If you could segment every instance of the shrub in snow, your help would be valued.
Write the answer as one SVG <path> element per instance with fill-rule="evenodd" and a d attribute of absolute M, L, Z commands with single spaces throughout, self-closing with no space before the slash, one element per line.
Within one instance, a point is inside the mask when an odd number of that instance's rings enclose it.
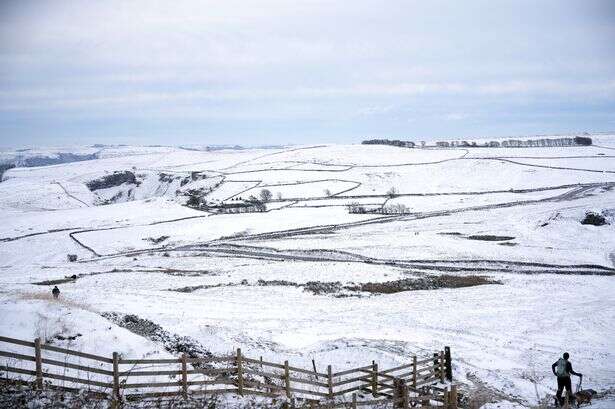
<path fill-rule="evenodd" d="M 349 213 L 353 213 L 354 214 L 356 213 L 361 214 L 366 213 L 366 209 L 363 205 L 362 207 L 358 202 L 352 202 L 347 206 Z"/>
<path fill-rule="evenodd" d="M 601 226 L 607 224 L 608 224 L 605 217 L 601 214 L 599 214 L 592 212 L 587 212 L 584 219 L 581 222 L 581 224 L 588 225 Z"/>
<path fill-rule="evenodd" d="M 187 206 L 190 207 L 196 208 L 200 207 L 201 203 L 201 200 L 199 196 L 195 194 L 190 194 L 186 203 Z"/>
<path fill-rule="evenodd" d="M 388 205 L 382 208 L 382 213 L 385 214 L 405 214 L 410 212 L 410 210 L 406 205 L 399 203 L 400 204 L 396 204 Z"/>

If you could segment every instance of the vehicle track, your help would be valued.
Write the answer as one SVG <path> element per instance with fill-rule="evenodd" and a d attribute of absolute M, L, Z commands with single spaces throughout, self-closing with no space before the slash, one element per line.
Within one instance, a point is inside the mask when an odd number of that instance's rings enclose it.
<path fill-rule="evenodd" d="M 615 268 L 593 264 L 576 264 L 572 265 L 524 262 L 494 259 L 454 260 L 418 260 L 388 259 L 369 257 L 345 251 L 326 249 L 292 250 L 281 250 L 269 247 L 262 247 L 246 245 L 190 245 L 179 247 L 165 251 L 186 252 L 196 252 L 213 256 L 232 257 L 278 261 L 329 262 L 362 263 L 400 268 L 414 272 L 424 273 L 443 272 L 478 273 L 556 274 L 599 275 L 608 276 L 615 276 Z"/>

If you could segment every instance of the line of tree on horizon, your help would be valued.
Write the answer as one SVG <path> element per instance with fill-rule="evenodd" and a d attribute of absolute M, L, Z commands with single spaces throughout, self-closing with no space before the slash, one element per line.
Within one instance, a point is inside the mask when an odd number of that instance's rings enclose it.
<path fill-rule="evenodd" d="M 577 136 L 573 137 L 547 138 L 521 140 L 519 139 L 509 139 L 501 141 L 488 141 L 482 142 L 462 140 L 444 141 L 437 141 L 434 146 L 443 148 L 450 147 L 551 147 L 574 146 L 589 146 L 593 143 L 591 138 L 587 136 Z M 362 141 L 362 144 L 371 145 L 387 145 L 399 147 L 413 148 L 417 146 L 416 142 L 393 139 L 369 139 Z M 425 142 L 421 141 L 419 146 L 423 147 L 427 146 Z"/>
<path fill-rule="evenodd" d="M 396 140 L 382 139 L 368 139 L 370 140 L 366 140 L 362 141 L 362 144 L 386 145 L 388 145 L 400 147 L 405 147 L 412 148 L 416 146 L 415 142 L 409 141 Z"/>
<path fill-rule="evenodd" d="M 521 140 L 517 139 L 509 139 L 502 141 L 487 141 L 483 143 L 478 143 L 474 141 L 469 142 L 464 140 L 448 141 L 440 141 L 436 142 L 436 147 L 521 147 L 552 147 L 575 146 L 589 146 L 593 143 L 591 137 L 581 136 L 574 136 L 576 137 L 546 138 Z"/>

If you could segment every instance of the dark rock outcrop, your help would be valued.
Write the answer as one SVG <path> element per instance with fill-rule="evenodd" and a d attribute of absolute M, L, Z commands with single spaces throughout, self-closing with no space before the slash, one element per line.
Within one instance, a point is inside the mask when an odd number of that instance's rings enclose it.
<path fill-rule="evenodd" d="M 118 171 L 113 173 L 91 181 L 86 183 L 86 185 L 90 191 L 94 191 L 119 186 L 123 184 L 132 184 L 137 186 L 141 183 L 137 179 L 134 173 L 130 171 Z"/>

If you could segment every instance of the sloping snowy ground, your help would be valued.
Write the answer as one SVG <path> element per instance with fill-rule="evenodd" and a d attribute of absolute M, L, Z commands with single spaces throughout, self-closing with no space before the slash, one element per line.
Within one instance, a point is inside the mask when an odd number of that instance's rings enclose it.
<path fill-rule="evenodd" d="M 115 230 L 92 231 L 80 233 L 76 235 L 78 239 L 101 254 L 114 254 L 127 251 L 148 249 L 157 246 L 146 239 L 163 235 L 169 236 L 168 243 L 174 246 L 185 245 L 193 243 L 202 243 L 225 237 L 232 237 L 320 225 L 329 225 L 344 222 L 362 221 L 374 216 L 350 214 L 343 208 L 325 209 L 307 209 L 287 208 L 263 213 L 223 214 L 196 219 L 190 219 L 173 223 L 129 227 L 123 228 L 120 234 Z"/>
<path fill-rule="evenodd" d="M 49 230 L 71 228 L 77 229 L 94 228 L 105 228 L 123 226 L 130 226 L 186 217 L 204 217 L 203 213 L 180 205 L 175 202 L 161 198 L 156 198 L 137 202 L 119 203 L 111 207 L 105 206 L 84 207 L 61 210 L 50 212 L 38 212 L 34 211 L 20 212 L 15 210 L 11 211 L 5 210 L 0 215 L 0 239 L 9 238 L 34 233 L 45 232 Z"/>
<path fill-rule="evenodd" d="M 506 208 L 454 213 L 425 218 L 409 215 L 395 222 L 361 226 L 331 234 L 282 238 L 275 241 L 259 241 L 259 245 L 288 249 L 315 248 L 342 250 L 378 258 L 421 260 L 440 259 L 462 260 L 475 259 L 501 259 L 514 261 L 574 264 L 593 263 L 615 267 L 615 234 L 612 215 L 610 225 L 604 226 L 580 225 L 586 211 L 600 212 L 605 209 L 615 209 L 615 191 L 607 191 L 595 195 L 571 201 L 542 203 Z M 511 245 L 501 245 L 502 241 L 469 240 L 472 235 L 508 236 L 514 238 L 508 241 Z M 438 198 L 434 198 L 433 210 L 439 210 Z M 411 197 L 403 200 L 413 207 Z M 459 204 L 455 204 L 450 208 L 459 209 Z M 477 196 L 479 204 L 483 196 Z M 422 197 L 417 203 L 424 202 Z M 468 207 L 476 203 L 469 202 Z"/>
<path fill-rule="evenodd" d="M 334 146 L 260 150 L 200 152 L 168 148 L 106 148 L 98 160 L 37 168 L 11 169 L 0 186 L 0 334 L 20 338 L 82 334 L 72 341 L 55 341 L 60 345 L 105 355 L 117 351 L 131 357 L 168 354 L 163 346 L 120 328 L 100 315 L 104 312 L 132 313 L 155 322 L 171 333 L 190 336 L 214 353 L 224 354 L 239 346 L 247 354 L 309 367 L 313 358 L 319 367 L 330 363 L 339 370 L 377 361 L 384 367 L 407 362 L 412 355 L 452 346 L 455 375 L 465 392 L 486 388 L 503 407 L 530 407 L 555 390 L 549 366 L 567 349 L 577 370 L 585 374 L 584 385 L 609 395 L 593 406 L 606 409 L 615 399 L 615 306 L 613 276 L 569 274 L 580 264 L 595 264 L 608 273 L 615 264 L 615 190 L 605 182 L 615 182 L 615 174 L 519 165 L 497 159 L 505 156 L 532 165 L 611 171 L 614 138 L 600 137 L 601 148 L 423 150 L 370 146 Z M 132 170 L 153 175 L 167 172 L 206 172 L 225 180 L 208 198 L 221 201 L 251 188 L 254 195 L 263 185 L 286 183 L 297 202 L 270 203 L 270 212 L 234 215 L 212 215 L 183 207 L 172 195 L 162 198 L 153 182 L 136 201 L 94 207 L 95 200 L 83 183 L 115 170 Z M 299 286 L 311 281 L 350 283 L 382 282 L 422 276 L 425 271 L 391 261 L 433 260 L 455 265 L 470 259 L 550 263 L 539 271 L 528 267 L 481 271 L 503 284 L 343 298 L 312 294 Z M 403 203 L 415 213 L 394 219 L 371 215 L 349 215 L 342 205 L 355 201 L 377 205 Z M 344 195 L 383 195 L 379 197 L 326 198 L 324 189 L 335 193 L 340 181 L 352 181 L 358 186 Z M 33 284 L 45 280 L 57 280 L 74 275 L 78 278 L 59 284 L 62 292 L 60 302 L 49 298 L 50 286 Z M 579 224 L 586 211 L 604 212 L 611 225 L 591 226 Z M 391 186 L 399 193 L 459 193 L 465 195 L 401 196 L 387 201 L 386 193 Z M 553 189 L 522 193 L 507 190 L 553 187 Z M 66 254 L 78 254 L 78 263 L 67 263 Z M 494 241 L 474 240 L 469 236 L 495 236 Z M 381 264 L 364 262 L 364 257 L 379 259 Z M 474 206 L 491 206 L 482 210 L 463 211 Z M 467 269 L 446 274 L 470 275 Z M 481 196 L 470 192 L 499 191 Z M 107 257 L 96 257 L 87 247 Z M 344 228 L 317 227 L 342 224 Z"/>

